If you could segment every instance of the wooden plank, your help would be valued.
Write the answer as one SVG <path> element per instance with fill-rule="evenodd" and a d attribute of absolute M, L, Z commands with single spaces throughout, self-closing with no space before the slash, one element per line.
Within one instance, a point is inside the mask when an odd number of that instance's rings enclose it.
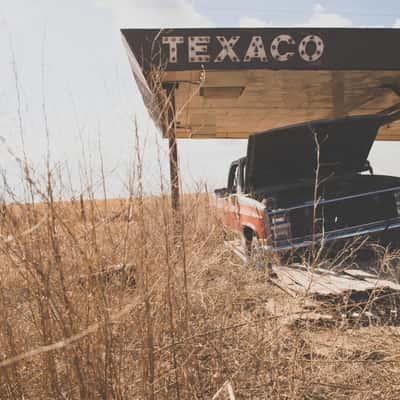
<path fill-rule="evenodd" d="M 382 279 L 376 276 L 369 274 L 357 277 L 357 272 L 353 271 L 354 276 L 350 276 L 345 274 L 327 270 L 321 270 L 309 271 L 305 269 L 286 267 L 282 267 L 273 268 L 279 279 L 279 284 L 284 287 L 303 295 L 307 293 L 311 294 L 330 295 L 342 295 L 347 292 L 356 291 L 370 291 L 378 289 L 388 288 L 400 292 L 400 285 L 391 281 Z M 364 272 L 360 270 L 359 275 Z"/>
<path fill-rule="evenodd" d="M 367 292 L 375 290 L 390 289 L 400 294 L 400 284 L 391 281 L 387 279 L 382 279 L 375 274 L 359 269 L 351 269 L 339 272 L 323 268 L 308 269 L 305 265 L 297 264 L 290 266 L 281 266 L 273 265 L 272 269 L 276 276 L 271 278 L 272 282 L 292 296 L 318 295 L 327 296 L 341 296 L 350 292 Z M 236 254 L 243 264 L 247 263 L 248 259 L 239 240 L 234 241 L 226 241 L 225 244 L 234 254 Z"/>
<path fill-rule="evenodd" d="M 333 275 L 323 274 L 319 274 L 319 280 L 324 283 L 328 287 L 334 287 L 337 293 L 344 293 L 348 291 L 364 291 L 372 289 L 371 284 L 366 282 L 365 281 L 341 274 L 336 273 Z"/>
<path fill-rule="evenodd" d="M 380 278 L 378 275 L 367 272 L 362 270 L 352 269 L 350 270 L 345 270 L 344 273 L 356 277 L 365 281 L 374 286 L 373 288 L 389 288 L 393 290 L 398 291 L 400 292 L 400 284 L 389 280 Z"/>
<path fill-rule="evenodd" d="M 321 284 L 317 281 L 318 275 L 312 273 L 306 270 L 295 269 L 288 267 L 279 267 L 279 270 L 282 270 L 282 273 L 286 274 L 292 281 L 302 288 L 299 292 L 303 293 L 328 295 L 331 294 L 339 294 L 335 287 L 329 287 L 323 284 Z"/>
<path fill-rule="evenodd" d="M 353 276 L 357 278 L 369 278 L 367 277 L 375 278 L 376 276 L 376 275 L 366 271 L 358 269 L 347 269 L 342 272 L 344 273 Z"/>
<path fill-rule="evenodd" d="M 280 268 L 273 268 L 274 272 L 276 273 L 276 277 L 270 280 L 278 285 L 277 286 L 282 288 L 283 290 L 287 291 L 293 295 L 297 296 L 300 295 L 305 295 L 306 293 L 304 287 L 295 282 L 295 281 Z"/>
<path fill-rule="evenodd" d="M 365 280 L 373 285 L 375 289 L 382 289 L 387 288 L 391 289 L 400 293 L 400 285 L 391 281 L 383 279 L 379 279 L 375 280 L 371 278 L 366 278 Z"/>

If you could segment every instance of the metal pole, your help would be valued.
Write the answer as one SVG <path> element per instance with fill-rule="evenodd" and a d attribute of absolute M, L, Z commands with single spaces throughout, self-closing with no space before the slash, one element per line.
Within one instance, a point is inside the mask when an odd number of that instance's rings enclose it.
<path fill-rule="evenodd" d="M 177 211 L 179 208 L 179 200 L 180 190 L 179 179 L 178 156 L 178 152 L 176 136 L 176 123 L 175 112 L 176 108 L 175 101 L 175 94 L 176 84 L 168 83 L 170 84 L 164 84 L 166 91 L 169 104 L 167 109 L 166 122 L 167 135 L 169 144 L 169 155 L 170 173 L 171 195 L 171 203 L 173 210 Z"/>

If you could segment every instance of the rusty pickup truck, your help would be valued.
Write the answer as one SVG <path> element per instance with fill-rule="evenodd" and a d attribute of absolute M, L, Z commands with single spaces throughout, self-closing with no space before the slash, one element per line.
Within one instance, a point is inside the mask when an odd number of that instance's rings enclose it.
<path fill-rule="evenodd" d="M 400 235 L 400 177 L 375 175 L 368 160 L 369 153 L 380 128 L 391 121 L 383 114 L 375 114 L 316 121 L 275 129 L 251 135 L 248 140 L 247 155 L 233 162 L 229 171 L 227 187 L 215 190 L 215 203 L 227 227 L 240 235 L 249 252 L 255 240 L 266 250 L 279 251 L 309 247 L 314 243 L 330 243 L 362 236 L 369 236 L 391 243 L 397 243 Z"/>

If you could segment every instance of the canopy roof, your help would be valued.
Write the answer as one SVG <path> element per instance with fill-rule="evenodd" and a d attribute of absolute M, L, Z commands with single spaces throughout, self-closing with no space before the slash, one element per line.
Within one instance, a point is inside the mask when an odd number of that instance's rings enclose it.
<path fill-rule="evenodd" d="M 154 119 L 161 127 L 160 114 L 165 102 L 165 88 L 170 84 L 175 88 L 176 134 L 177 138 L 246 138 L 252 133 L 311 120 L 378 113 L 390 107 L 391 112 L 400 109 L 400 52 L 396 50 L 400 39 L 400 29 L 278 28 L 227 29 L 184 29 L 150 30 L 122 29 L 122 34 L 127 48 L 132 70 L 149 111 Z M 378 140 L 400 140 L 400 122 L 393 122 L 379 129 Z"/>

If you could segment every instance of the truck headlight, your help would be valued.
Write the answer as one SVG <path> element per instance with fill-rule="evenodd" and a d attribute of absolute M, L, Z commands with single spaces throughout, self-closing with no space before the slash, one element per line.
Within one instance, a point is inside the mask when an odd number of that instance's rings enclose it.
<path fill-rule="evenodd" d="M 288 216 L 284 214 L 280 214 L 282 215 L 273 215 L 271 218 L 271 229 L 274 240 L 280 240 L 289 239 L 291 235 L 291 225 Z"/>
<path fill-rule="evenodd" d="M 394 195 L 395 203 L 397 210 L 398 215 L 400 216 L 400 192 L 395 192 Z"/>

